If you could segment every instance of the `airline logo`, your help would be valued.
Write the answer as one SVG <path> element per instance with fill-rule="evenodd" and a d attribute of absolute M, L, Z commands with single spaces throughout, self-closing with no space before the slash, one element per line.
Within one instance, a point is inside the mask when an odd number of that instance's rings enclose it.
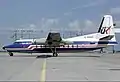
<path fill-rule="evenodd" d="M 106 34 L 110 33 L 110 30 L 111 26 L 109 27 L 102 27 L 100 31 L 101 34 Z"/>

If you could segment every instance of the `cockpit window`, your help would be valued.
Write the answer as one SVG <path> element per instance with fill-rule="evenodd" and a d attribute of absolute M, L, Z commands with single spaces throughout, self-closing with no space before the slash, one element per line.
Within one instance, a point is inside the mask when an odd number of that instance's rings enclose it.
<path fill-rule="evenodd" d="M 14 42 L 14 44 L 20 44 L 22 42 Z"/>

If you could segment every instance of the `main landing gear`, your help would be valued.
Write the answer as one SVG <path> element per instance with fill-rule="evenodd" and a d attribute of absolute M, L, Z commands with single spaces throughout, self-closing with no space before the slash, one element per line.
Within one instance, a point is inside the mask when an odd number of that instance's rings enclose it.
<path fill-rule="evenodd" d="M 53 54 L 53 57 L 57 57 L 58 55 L 56 48 L 55 46 L 54 49 L 50 48 Z"/>
<path fill-rule="evenodd" d="M 104 52 L 102 47 L 100 50 L 100 53 L 103 53 Z"/>
<path fill-rule="evenodd" d="M 13 56 L 13 53 L 11 52 L 8 53 L 10 54 L 8 55 Z"/>

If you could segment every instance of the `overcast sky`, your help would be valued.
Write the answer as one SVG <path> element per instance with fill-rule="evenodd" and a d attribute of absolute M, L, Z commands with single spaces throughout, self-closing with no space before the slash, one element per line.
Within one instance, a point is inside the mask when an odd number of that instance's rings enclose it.
<path fill-rule="evenodd" d="M 1 44 L 0 45 L 6 44 L 11 42 L 11 38 L 10 38 L 13 34 L 13 29 L 32 29 L 41 32 L 42 29 L 42 33 L 37 37 L 41 36 L 45 36 L 47 32 L 51 30 L 64 31 L 70 31 L 72 30 L 77 31 L 81 31 L 81 29 L 85 32 L 96 32 L 99 26 L 100 20 L 101 22 L 101 17 L 106 14 L 110 14 L 112 15 L 114 20 L 117 24 L 118 28 L 120 25 L 120 0 L 0 0 L 0 35 L 1 39 L 0 40 Z"/>

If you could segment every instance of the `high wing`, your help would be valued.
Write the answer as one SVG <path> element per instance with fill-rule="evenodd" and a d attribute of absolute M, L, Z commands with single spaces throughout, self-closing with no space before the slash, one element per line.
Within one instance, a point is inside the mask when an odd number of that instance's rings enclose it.
<path fill-rule="evenodd" d="M 63 45 L 73 43 L 71 41 L 67 41 L 66 39 L 61 38 L 61 37 L 60 33 L 56 32 L 50 32 L 47 37 L 47 38 L 34 39 L 34 44 L 41 44 L 51 47 L 58 47 Z"/>
<path fill-rule="evenodd" d="M 53 46 L 56 47 L 60 46 L 61 42 L 62 44 L 62 39 L 60 35 L 60 33 L 51 33 L 51 31 L 48 35 L 48 36 L 45 42 L 45 45 L 49 46 Z"/>

